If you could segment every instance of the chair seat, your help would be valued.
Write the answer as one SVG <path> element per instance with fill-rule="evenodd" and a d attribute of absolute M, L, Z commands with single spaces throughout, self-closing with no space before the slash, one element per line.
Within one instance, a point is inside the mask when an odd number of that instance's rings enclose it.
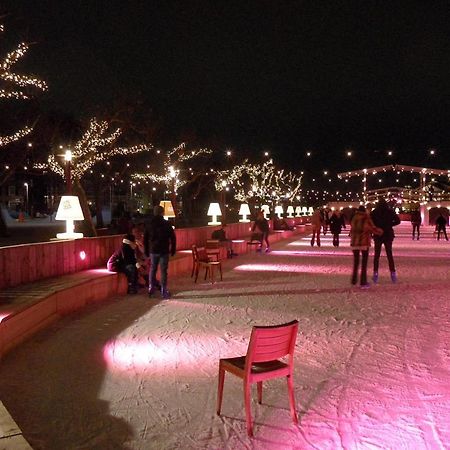
<path fill-rule="evenodd" d="M 269 372 L 287 368 L 288 366 L 287 364 L 281 361 L 277 360 L 272 361 L 258 362 L 253 362 L 251 368 L 251 373 L 254 374 Z M 220 362 L 225 365 L 230 365 L 238 368 L 239 369 L 244 370 L 245 366 L 245 355 L 240 357 L 228 358 L 221 359 Z"/>

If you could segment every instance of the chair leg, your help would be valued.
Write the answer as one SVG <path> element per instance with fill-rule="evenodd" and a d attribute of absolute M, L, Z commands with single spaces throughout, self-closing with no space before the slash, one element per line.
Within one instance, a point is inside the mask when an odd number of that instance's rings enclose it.
<path fill-rule="evenodd" d="M 223 280 L 222 273 L 222 269 L 221 264 L 219 264 L 218 268 L 219 266 L 220 278 L 222 282 Z"/>
<path fill-rule="evenodd" d="M 197 264 L 193 263 L 191 274 L 191 278 L 193 277 L 195 270 L 196 265 Z"/>
<path fill-rule="evenodd" d="M 246 420 L 247 430 L 248 436 L 253 437 L 252 417 L 251 414 L 251 385 L 248 383 L 244 381 L 244 400 L 245 404 Z"/>
<path fill-rule="evenodd" d="M 205 268 L 205 275 L 204 279 L 205 281 L 209 272 L 209 268 L 207 265 Z"/>
<path fill-rule="evenodd" d="M 195 278 L 194 282 L 196 283 L 198 278 L 199 272 L 199 264 L 196 265 L 195 274 Z"/>
<path fill-rule="evenodd" d="M 291 375 L 288 375 L 287 378 L 288 390 L 290 406 L 291 414 L 294 423 L 298 425 L 298 419 L 296 411 L 295 400 L 294 391 L 293 380 Z"/>
<path fill-rule="evenodd" d="M 210 268 L 210 278 L 211 284 L 214 284 L 214 266 L 213 264 Z"/>
<path fill-rule="evenodd" d="M 222 403 L 223 391 L 224 385 L 225 371 L 221 366 L 219 362 L 219 372 L 218 383 L 217 404 L 217 408 L 216 410 L 218 415 L 220 415 Z"/>
<path fill-rule="evenodd" d="M 262 381 L 258 382 L 257 381 L 257 386 L 258 402 L 260 404 L 262 404 Z"/>

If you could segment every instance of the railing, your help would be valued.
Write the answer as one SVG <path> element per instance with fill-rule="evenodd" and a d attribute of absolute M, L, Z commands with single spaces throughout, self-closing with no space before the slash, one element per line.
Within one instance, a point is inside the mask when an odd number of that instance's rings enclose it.
<path fill-rule="evenodd" d="M 122 235 L 114 235 L 63 241 L 53 241 L 4 247 L 0 248 L 0 289 L 16 286 L 42 279 L 99 267 L 104 267 L 110 255 L 121 245 Z M 206 226 L 204 227 L 180 229 L 175 230 L 177 238 L 177 250 L 190 249 L 193 244 L 204 245 L 211 236 L 212 231 L 219 227 Z M 251 223 L 235 223 L 227 225 L 226 232 L 228 239 L 234 239 L 245 238 L 251 234 Z M 303 218 L 287 219 L 290 224 L 301 223 Z M 272 230 L 273 228 L 272 221 L 269 221 Z"/>

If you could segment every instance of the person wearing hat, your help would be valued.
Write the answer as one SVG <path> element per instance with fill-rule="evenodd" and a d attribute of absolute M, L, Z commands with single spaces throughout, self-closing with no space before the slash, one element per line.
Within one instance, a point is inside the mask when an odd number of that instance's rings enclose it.
<path fill-rule="evenodd" d="M 136 294 L 138 290 L 138 269 L 141 265 L 137 262 L 135 253 L 136 247 L 135 236 L 131 234 L 126 234 L 123 238 L 121 247 L 112 254 L 107 263 L 108 271 L 124 273 L 127 277 L 128 285 L 128 294 Z"/>
<path fill-rule="evenodd" d="M 149 225 L 144 234 L 144 240 L 145 254 L 150 256 L 149 288 L 148 291 L 149 296 L 153 295 L 157 288 L 158 284 L 156 277 L 158 267 L 160 267 L 160 272 L 161 294 L 164 299 L 169 299 L 171 295 L 167 287 L 168 275 L 169 254 L 174 257 L 176 250 L 176 236 L 173 228 L 163 216 L 164 209 L 158 205 L 154 207 L 154 215 Z"/>
<path fill-rule="evenodd" d="M 374 236 L 374 253 L 373 280 L 374 284 L 378 282 L 378 271 L 382 245 L 384 245 L 388 262 L 392 282 L 397 283 L 397 274 L 392 249 L 393 241 L 395 236 L 393 227 L 400 224 L 400 219 L 393 209 L 389 207 L 385 199 L 381 198 L 378 202 L 377 206 L 372 210 L 371 215 L 372 220 L 376 227 L 381 228 L 383 231 L 382 235 Z"/>
<path fill-rule="evenodd" d="M 371 233 L 378 234 L 383 232 L 375 226 L 370 216 L 366 211 L 365 206 L 359 206 L 352 219 L 351 224 L 351 229 L 350 233 L 351 239 L 351 247 L 353 254 L 353 269 L 351 282 L 354 286 L 357 283 L 360 254 L 362 255 L 360 278 L 360 286 L 363 288 L 369 287 L 369 283 L 367 281 L 367 269 L 369 249 L 371 244 Z"/>

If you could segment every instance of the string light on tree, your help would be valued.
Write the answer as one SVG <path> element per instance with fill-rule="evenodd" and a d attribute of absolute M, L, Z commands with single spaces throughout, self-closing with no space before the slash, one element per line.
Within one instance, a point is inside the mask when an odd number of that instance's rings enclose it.
<path fill-rule="evenodd" d="M 36 78 L 23 75 L 18 75 L 11 70 L 13 65 L 21 58 L 25 55 L 29 47 L 27 43 L 21 42 L 16 49 L 8 53 L 4 59 L 0 61 L 0 79 L 6 83 L 6 87 L 0 89 L 0 98 L 9 99 L 28 99 L 32 96 L 23 88 L 35 88 L 43 91 L 47 90 L 47 84 L 43 81 Z M 20 130 L 5 136 L 0 136 L 0 148 L 23 138 L 32 132 L 33 128 L 25 126 Z M 0 33 L 4 32 L 4 26 L 0 23 Z"/>

